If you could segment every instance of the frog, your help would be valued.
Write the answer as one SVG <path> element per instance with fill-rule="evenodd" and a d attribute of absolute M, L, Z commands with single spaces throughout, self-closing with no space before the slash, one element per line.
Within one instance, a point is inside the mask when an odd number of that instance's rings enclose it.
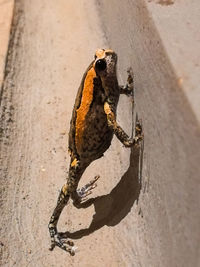
<path fill-rule="evenodd" d="M 63 241 L 61 234 L 57 230 L 58 221 L 63 210 L 71 198 L 75 207 L 80 208 L 82 204 L 92 192 L 97 185 L 97 181 L 100 177 L 99 175 L 95 176 L 92 180 L 80 189 L 78 187 L 79 182 L 84 172 L 93 161 L 101 158 L 110 146 L 114 135 L 118 138 L 121 143 L 126 147 L 137 146 L 143 138 L 142 125 L 139 119 L 135 125 L 135 136 L 130 138 L 127 134 L 117 122 L 116 118 L 118 101 L 119 101 L 120 94 L 133 95 L 134 84 L 132 68 L 128 69 L 127 85 L 123 86 L 118 85 L 117 72 L 117 61 L 118 57 L 116 52 L 111 49 L 97 49 L 93 60 L 88 67 L 85 72 L 78 90 L 71 118 L 68 142 L 68 149 L 70 156 L 70 162 L 68 174 L 66 181 L 60 191 L 55 209 L 54 209 L 48 225 L 51 241 L 50 251 L 57 246 L 74 256 L 76 248 L 73 241 L 67 239 Z"/>

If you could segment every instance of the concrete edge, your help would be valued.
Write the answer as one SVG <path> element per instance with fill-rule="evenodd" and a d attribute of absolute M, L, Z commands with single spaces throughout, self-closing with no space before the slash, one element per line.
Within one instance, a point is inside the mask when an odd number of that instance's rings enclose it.
<path fill-rule="evenodd" d="M 4 0 L 0 0 L 0 45 L 0 85 L 2 84 L 4 77 L 4 72 L 6 61 L 7 54 L 10 36 L 11 27 L 12 23 L 13 14 L 15 1 L 13 0 L 6 1 Z"/>

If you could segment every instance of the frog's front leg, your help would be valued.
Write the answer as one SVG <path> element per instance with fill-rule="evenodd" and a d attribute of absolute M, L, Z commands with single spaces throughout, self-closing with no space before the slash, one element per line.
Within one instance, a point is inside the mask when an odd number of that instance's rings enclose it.
<path fill-rule="evenodd" d="M 107 119 L 108 125 L 114 132 L 114 133 L 117 137 L 123 144 L 126 147 L 130 147 L 135 145 L 139 143 L 139 141 L 143 139 L 142 125 L 140 121 L 136 121 L 135 132 L 135 136 L 134 138 L 130 138 L 116 121 L 116 117 L 113 111 L 112 110 L 112 105 L 107 102 L 105 102 L 104 106 L 104 110 L 107 116 Z"/>
<path fill-rule="evenodd" d="M 120 92 L 120 94 L 125 94 L 129 96 L 129 95 L 133 95 L 134 91 L 134 76 L 131 66 L 127 71 L 128 75 L 127 80 L 127 84 L 124 86 L 119 86 Z"/>

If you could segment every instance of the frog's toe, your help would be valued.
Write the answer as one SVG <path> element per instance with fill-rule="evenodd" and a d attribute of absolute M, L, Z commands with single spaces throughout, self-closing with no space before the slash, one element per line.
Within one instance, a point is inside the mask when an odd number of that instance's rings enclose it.
<path fill-rule="evenodd" d="M 51 248 L 50 246 L 49 250 L 52 250 L 57 246 L 66 251 L 70 253 L 71 256 L 75 255 L 75 250 L 76 252 L 77 248 L 72 241 L 66 238 L 62 238 L 59 234 L 56 234 L 53 239 L 52 241 L 51 239 Z"/>

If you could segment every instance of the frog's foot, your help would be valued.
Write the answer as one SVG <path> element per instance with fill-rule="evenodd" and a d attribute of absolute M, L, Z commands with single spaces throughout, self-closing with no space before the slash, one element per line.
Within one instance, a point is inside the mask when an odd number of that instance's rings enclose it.
<path fill-rule="evenodd" d="M 134 87 L 134 75 L 133 71 L 131 67 L 130 66 L 127 70 L 128 77 L 127 80 L 127 88 L 129 91 L 129 93 L 133 93 Z"/>
<path fill-rule="evenodd" d="M 137 145 L 140 141 L 144 139 L 143 127 L 142 126 L 142 121 L 138 119 L 138 117 L 136 114 L 136 118 L 135 133 L 135 142 Z"/>
<path fill-rule="evenodd" d="M 91 194 L 93 189 L 96 187 L 97 187 L 97 183 L 95 182 L 101 177 L 98 175 L 94 177 L 91 181 L 81 188 L 76 190 L 77 195 L 78 199 L 75 200 L 78 201 L 80 203 L 85 202 L 83 201 L 87 200 L 87 196 Z"/>
<path fill-rule="evenodd" d="M 76 191 L 71 194 L 71 197 L 73 201 L 73 205 L 77 208 L 79 209 L 80 208 L 87 207 L 91 204 L 87 201 L 87 196 L 91 194 L 93 189 L 97 186 L 96 182 L 100 177 L 101 176 L 97 175 L 91 181 L 81 188 L 76 190 Z"/>
<path fill-rule="evenodd" d="M 71 194 L 71 197 L 73 201 L 73 205 L 77 208 L 81 208 L 84 207 L 86 206 L 84 205 L 89 203 L 85 200 L 87 200 L 87 196 L 91 194 L 93 189 L 97 186 L 96 182 L 100 177 L 101 176 L 97 175 L 91 181 L 81 188 L 76 190 L 76 191 Z"/>
<path fill-rule="evenodd" d="M 129 69 L 128 67 L 127 74 L 128 72 L 127 83 L 125 86 L 119 86 L 120 92 L 120 94 L 124 94 L 128 96 L 132 95 L 133 97 L 134 95 L 134 76 L 132 68 L 130 67 Z"/>
<path fill-rule="evenodd" d="M 66 251 L 70 253 L 70 255 L 74 256 L 75 254 L 75 252 L 77 248 L 72 241 L 67 239 L 68 238 L 62 238 L 61 235 L 60 236 L 58 232 L 57 234 L 53 235 L 55 236 L 51 238 L 51 247 L 48 249 L 52 251 L 55 247 L 56 246 L 57 246 Z"/>

